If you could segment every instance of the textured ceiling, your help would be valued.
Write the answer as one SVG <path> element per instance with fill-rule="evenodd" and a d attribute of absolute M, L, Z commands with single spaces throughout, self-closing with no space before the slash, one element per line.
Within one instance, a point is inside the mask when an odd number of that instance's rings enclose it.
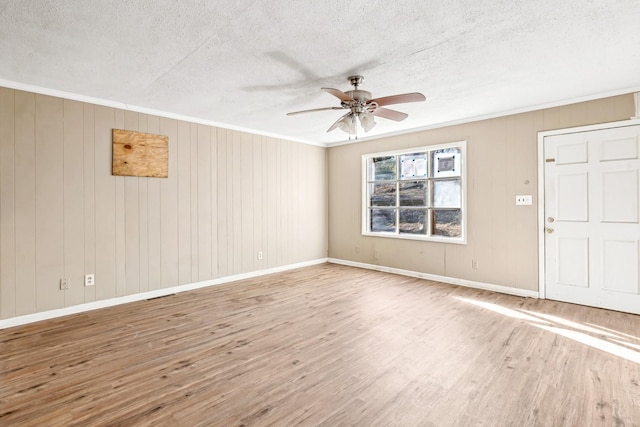
<path fill-rule="evenodd" d="M 319 89 L 327 86 L 349 91 L 348 75 L 364 74 L 362 89 L 371 91 L 375 97 L 418 91 L 427 95 L 427 102 L 391 106 L 410 115 L 408 119 L 398 123 L 377 117 L 377 126 L 365 136 L 375 136 L 575 100 L 640 90 L 640 0 L 513 0 L 405 1 L 359 0 L 345 1 L 245 0 L 223 1 L 168 0 L 106 1 L 66 0 L 0 0 L 0 84 L 48 89 L 204 120 L 246 130 L 320 144 L 344 141 L 348 135 L 339 130 L 325 131 L 344 112 L 327 111 L 289 117 L 286 112 L 339 105 L 339 100 Z"/>

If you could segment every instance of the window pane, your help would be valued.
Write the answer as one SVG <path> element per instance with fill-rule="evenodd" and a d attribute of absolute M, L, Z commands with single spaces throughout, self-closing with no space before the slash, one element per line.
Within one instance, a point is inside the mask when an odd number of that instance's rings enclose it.
<path fill-rule="evenodd" d="M 453 209 L 451 210 L 436 210 L 432 211 L 432 235 L 436 236 L 457 237 L 461 237 L 461 211 L 458 209 Z"/>
<path fill-rule="evenodd" d="M 401 173 L 401 179 L 425 178 L 427 175 L 427 153 L 413 153 L 413 154 L 400 155 Z"/>
<path fill-rule="evenodd" d="M 390 152 L 363 155 L 365 170 L 364 178 L 363 211 L 369 215 L 363 227 L 363 234 L 371 233 L 378 236 L 420 240 L 449 241 L 456 243 L 462 243 L 465 236 L 466 224 L 461 223 L 463 216 L 462 208 L 466 193 L 463 173 L 466 151 L 466 140 L 458 143 L 417 147 Z"/>
<path fill-rule="evenodd" d="M 393 184 L 369 184 L 370 190 L 370 206 L 396 206 L 396 183 Z"/>
<path fill-rule="evenodd" d="M 451 148 L 443 149 L 432 152 L 432 177 L 436 178 L 445 177 L 461 176 L 461 152 L 459 147 L 453 147 Z"/>
<path fill-rule="evenodd" d="M 375 157 L 370 160 L 370 168 L 371 174 L 370 179 L 375 181 L 382 180 L 396 180 L 396 156 L 387 156 L 385 157 Z"/>
<path fill-rule="evenodd" d="M 396 232 L 396 209 L 371 209 L 370 222 L 371 220 L 370 229 L 373 232 Z"/>
<path fill-rule="evenodd" d="M 457 179 L 455 180 L 445 180 L 433 181 L 433 207 L 446 208 L 461 208 L 461 181 Z"/>
<path fill-rule="evenodd" d="M 427 202 L 427 181 L 418 181 L 414 182 L 400 182 L 400 206 L 426 206 Z"/>
<path fill-rule="evenodd" d="M 402 234 L 418 234 L 425 235 L 427 230 L 425 222 L 426 220 L 425 210 L 419 209 L 401 209 L 399 215 L 399 232 Z"/>

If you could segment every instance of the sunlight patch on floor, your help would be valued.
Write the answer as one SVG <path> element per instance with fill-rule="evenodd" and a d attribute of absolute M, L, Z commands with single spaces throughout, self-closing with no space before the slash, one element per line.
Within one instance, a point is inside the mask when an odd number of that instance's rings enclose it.
<path fill-rule="evenodd" d="M 540 317 L 552 322 L 561 324 L 572 328 L 581 330 L 581 331 L 595 334 L 604 335 L 612 337 L 619 337 L 619 335 L 612 332 L 605 331 L 571 321 L 552 315 L 542 313 L 538 313 L 527 310 L 521 310 L 523 311 L 537 317 Z"/>
<path fill-rule="evenodd" d="M 536 317 L 534 317 L 522 312 L 504 307 L 496 304 L 464 298 L 459 297 L 455 297 L 455 298 L 464 302 L 478 306 L 487 309 L 506 316 L 523 320 L 540 322 L 549 323 L 542 320 Z"/>
<path fill-rule="evenodd" d="M 631 349 L 594 337 L 583 333 L 562 328 L 546 326 L 547 325 L 532 324 L 532 325 L 549 331 L 581 343 L 623 358 L 636 363 L 640 364 L 640 353 Z"/>
<path fill-rule="evenodd" d="M 616 339 L 612 339 L 612 341 L 614 341 L 625 346 L 633 348 L 637 350 L 638 351 L 640 351 L 640 344 L 636 344 Z"/>
<path fill-rule="evenodd" d="M 611 332 L 618 336 L 623 337 L 624 337 L 636 340 L 640 340 L 638 337 L 628 334 L 611 329 L 598 325 L 591 323 L 584 323 L 587 325 L 591 326 L 595 328 L 600 329 Z"/>
<path fill-rule="evenodd" d="M 623 358 L 632 362 L 640 364 L 640 344 L 631 341 L 640 341 L 637 337 L 597 325 L 588 323 L 582 324 L 556 316 L 529 310 L 507 308 L 500 305 L 467 298 L 455 297 L 457 299 L 466 303 L 489 310 L 502 315 L 527 321 L 531 325 L 605 352 Z M 592 336 L 599 335 L 600 337 Z"/>

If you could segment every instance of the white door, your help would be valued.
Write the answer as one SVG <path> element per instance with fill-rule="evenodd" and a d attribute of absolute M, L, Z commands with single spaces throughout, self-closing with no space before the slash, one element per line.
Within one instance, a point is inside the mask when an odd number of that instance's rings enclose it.
<path fill-rule="evenodd" d="M 639 181 L 640 125 L 549 136 L 544 137 L 545 187 L 544 223 L 545 231 L 545 290 L 546 298 L 640 314 L 639 261 L 640 226 L 639 221 Z"/>

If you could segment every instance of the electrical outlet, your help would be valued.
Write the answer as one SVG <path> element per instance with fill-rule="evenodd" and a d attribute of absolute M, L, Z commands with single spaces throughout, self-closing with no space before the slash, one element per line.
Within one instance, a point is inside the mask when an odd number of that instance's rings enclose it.
<path fill-rule="evenodd" d="M 532 195 L 516 195 L 516 205 L 532 205 Z"/>
<path fill-rule="evenodd" d="M 95 284 L 95 274 L 89 274 L 85 275 L 85 286 L 94 286 Z"/>
<path fill-rule="evenodd" d="M 262 260 L 263 258 L 263 253 L 262 251 L 258 251 L 257 254 L 257 258 L 258 260 Z"/>
<path fill-rule="evenodd" d="M 70 279 L 68 278 L 61 278 L 60 281 L 60 290 L 66 290 L 70 289 Z"/>
<path fill-rule="evenodd" d="M 379 254 L 378 250 L 374 250 L 374 259 L 377 260 L 379 259 Z"/>
<path fill-rule="evenodd" d="M 477 260 L 473 259 L 472 258 L 471 265 L 472 269 L 478 269 L 479 265 Z"/>

